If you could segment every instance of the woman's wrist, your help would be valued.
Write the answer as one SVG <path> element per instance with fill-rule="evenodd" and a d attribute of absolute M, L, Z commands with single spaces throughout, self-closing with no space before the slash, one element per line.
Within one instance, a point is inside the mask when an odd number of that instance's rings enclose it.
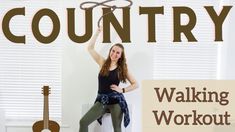
<path fill-rule="evenodd" d="M 95 34 L 96 37 L 98 37 L 100 33 L 100 31 L 97 31 Z"/>

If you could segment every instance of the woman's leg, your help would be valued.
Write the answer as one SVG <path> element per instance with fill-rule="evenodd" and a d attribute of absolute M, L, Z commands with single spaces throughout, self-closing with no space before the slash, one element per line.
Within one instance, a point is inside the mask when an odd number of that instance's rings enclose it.
<path fill-rule="evenodd" d="M 121 132 L 121 126 L 123 115 L 123 111 L 122 113 L 121 108 L 119 104 L 115 104 L 113 105 L 109 105 L 108 107 L 111 113 L 113 128 L 114 126 L 114 132 Z"/>
<path fill-rule="evenodd" d="M 88 128 L 89 124 L 90 124 L 97 119 L 106 112 L 105 111 L 106 108 L 104 107 L 103 106 L 100 102 L 96 102 L 88 112 L 84 115 L 80 121 L 80 127 L 79 132 L 88 132 Z"/>

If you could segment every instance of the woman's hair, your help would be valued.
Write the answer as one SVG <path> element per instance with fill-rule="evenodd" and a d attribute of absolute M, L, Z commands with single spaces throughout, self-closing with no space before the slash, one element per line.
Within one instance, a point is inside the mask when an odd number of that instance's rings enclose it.
<path fill-rule="evenodd" d="M 110 64 L 111 64 L 110 53 L 113 47 L 116 46 L 122 49 L 121 57 L 119 59 L 117 63 L 118 73 L 119 80 L 125 83 L 127 78 L 127 73 L 128 71 L 126 61 L 125 55 L 124 48 L 122 44 L 116 43 L 118 44 L 115 44 L 110 48 L 108 57 L 105 61 L 105 62 L 102 67 L 100 71 L 100 75 L 104 76 L 108 76 L 109 72 Z"/>

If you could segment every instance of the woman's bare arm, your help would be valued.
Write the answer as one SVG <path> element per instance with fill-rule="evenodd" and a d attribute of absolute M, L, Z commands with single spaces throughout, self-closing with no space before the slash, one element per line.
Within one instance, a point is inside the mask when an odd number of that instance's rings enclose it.
<path fill-rule="evenodd" d="M 137 82 L 130 72 L 128 70 L 127 77 L 127 78 L 130 83 L 131 84 L 127 87 L 123 88 L 125 92 L 128 92 L 133 90 L 137 88 L 138 87 L 138 83 Z"/>
<path fill-rule="evenodd" d="M 98 28 L 96 32 L 92 38 L 91 39 L 89 43 L 87 48 L 88 50 L 88 51 L 92 57 L 101 68 L 102 66 L 105 61 L 105 59 L 98 53 L 97 52 L 95 49 L 95 44 L 98 37 L 101 31 L 101 28 Z"/>
<path fill-rule="evenodd" d="M 124 88 L 120 88 L 120 87 L 114 84 L 110 86 L 112 90 L 114 90 L 120 93 L 125 93 L 133 90 L 137 88 L 138 86 L 138 84 L 134 77 L 130 74 L 130 72 L 127 73 L 127 78 L 130 83 L 130 85 L 129 86 Z"/>

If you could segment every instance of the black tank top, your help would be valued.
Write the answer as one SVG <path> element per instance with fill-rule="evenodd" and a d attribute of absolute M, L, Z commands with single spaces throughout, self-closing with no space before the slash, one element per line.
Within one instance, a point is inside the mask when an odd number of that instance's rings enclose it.
<path fill-rule="evenodd" d="M 106 94 L 114 92 L 110 87 L 113 83 L 114 84 L 118 86 L 120 82 L 119 78 L 118 77 L 118 68 L 114 68 L 116 69 L 109 71 L 109 72 L 108 76 L 103 76 L 99 74 L 98 78 L 99 84 L 98 93 L 102 94 Z M 110 103 L 108 104 L 114 104 L 119 102 L 116 100 L 110 100 Z"/>
<path fill-rule="evenodd" d="M 109 87 L 113 84 L 114 84 L 118 86 L 120 82 L 119 78 L 118 77 L 118 68 L 114 68 L 116 69 L 109 71 L 109 72 L 108 76 L 103 76 L 99 74 L 98 81 L 99 79 L 99 89 L 98 93 L 103 94 L 111 93 L 114 91 Z"/>

